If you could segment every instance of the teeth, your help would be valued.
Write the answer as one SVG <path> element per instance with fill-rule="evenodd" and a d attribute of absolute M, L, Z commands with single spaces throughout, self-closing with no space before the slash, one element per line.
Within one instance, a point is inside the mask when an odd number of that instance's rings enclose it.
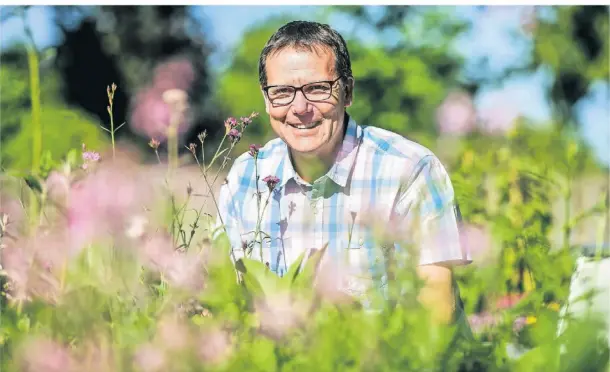
<path fill-rule="evenodd" d="M 312 123 L 310 124 L 304 124 L 293 126 L 296 127 L 298 129 L 308 129 L 313 128 L 316 124 L 317 123 Z"/>

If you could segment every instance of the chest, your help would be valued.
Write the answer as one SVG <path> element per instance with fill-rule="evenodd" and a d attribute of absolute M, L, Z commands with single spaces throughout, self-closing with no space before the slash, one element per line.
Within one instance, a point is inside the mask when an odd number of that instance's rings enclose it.
<path fill-rule="evenodd" d="M 243 237 L 252 247 L 252 257 L 256 259 L 261 258 L 279 275 L 283 275 L 303 251 L 311 252 L 328 244 L 326 259 L 332 259 L 355 272 L 367 272 L 373 266 L 379 263 L 379 256 L 372 225 L 378 226 L 389 220 L 398 190 L 398 184 L 392 183 L 386 177 L 385 182 L 354 181 L 343 188 L 329 181 L 318 187 L 309 187 L 290 182 L 272 191 L 261 189 L 260 199 L 253 197 L 245 199 L 242 211 Z"/>

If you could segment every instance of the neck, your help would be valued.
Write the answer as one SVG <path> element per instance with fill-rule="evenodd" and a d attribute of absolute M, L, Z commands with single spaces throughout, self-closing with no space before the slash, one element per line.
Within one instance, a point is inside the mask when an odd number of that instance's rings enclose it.
<path fill-rule="evenodd" d="M 291 159 L 296 172 L 305 182 L 312 183 L 328 172 L 332 167 L 339 151 L 347 130 L 348 117 L 346 112 L 343 122 L 343 129 L 341 134 L 336 141 L 331 145 L 329 150 L 316 153 L 317 154 L 303 154 L 290 151 Z"/>

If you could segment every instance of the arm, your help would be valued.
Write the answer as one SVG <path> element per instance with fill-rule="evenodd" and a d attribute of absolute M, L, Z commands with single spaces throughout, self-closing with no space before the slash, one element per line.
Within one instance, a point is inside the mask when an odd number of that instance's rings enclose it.
<path fill-rule="evenodd" d="M 397 212 L 403 220 L 408 232 L 413 236 L 419 258 L 417 270 L 418 275 L 424 283 L 419 295 L 419 300 L 430 312 L 434 320 L 441 323 L 447 324 L 453 321 L 455 306 L 457 300 L 454 295 L 455 284 L 452 269 L 453 265 L 460 265 L 470 263 L 471 259 L 460 243 L 455 197 L 452 185 L 448 175 L 440 160 L 432 155 L 423 158 L 416 167 L 415 171 L 403 189 L 397 203 Z"/>

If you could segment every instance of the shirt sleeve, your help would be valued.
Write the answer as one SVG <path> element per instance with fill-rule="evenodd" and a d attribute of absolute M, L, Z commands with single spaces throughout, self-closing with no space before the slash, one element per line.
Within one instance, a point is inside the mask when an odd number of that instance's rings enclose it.
<path fill-rule="evenodd" d="M 463 265 L 472 262 L 470 254 L 460 242 L 459 223 L 459 212 L 450 178 L 445 168 L 437 157 L 433 155 L 427 155 L 419 161 L 414 171 L 399 192 L 394 217 L 398 219 L 399 224 L 405 228 L 405 235 L 417 254 L 420 265 L 438 264 L 457 265 Z"/>

